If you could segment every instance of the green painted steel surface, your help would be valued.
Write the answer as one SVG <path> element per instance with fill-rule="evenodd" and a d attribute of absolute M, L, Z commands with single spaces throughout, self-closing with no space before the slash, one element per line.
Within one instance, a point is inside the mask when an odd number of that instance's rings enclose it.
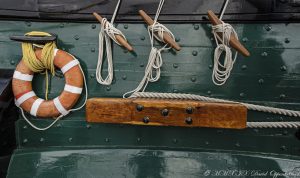
<path fill-rule="evenodd" d="M 248 59 L 239 55 L 230 78 L 224 86 L 218 87 L 213 84 L 211 80 L 214 44 L 209 24 L 167 24 L 168 28 L 175 33 L 178 43 L 183 47 L 180 52 L 171 51 L 163 53 L 162 79 L 155 83 L 150 83 L 146 91 L 186 93 L 198 94 L 221 98 L 248 102 L 278 107 L 300 110 L 300 97 L 299 93 L 300 83 L 300 36 L 296 35 L 300 27 L 299 23 L 279 24 L 234 24 L 240 38 L 252 54 Z M 208 149 L 218 151 L 226 151 L 232 154 L 239 151 L 249 154 L 255 153 L 274 154 L 281 156 L 288 155 L 297 156 L 286 159 L 298 159 L 300 152 L 300 141 L 295 137 L 296 129 L 254 129 L 236 130 L 197 128 L 157 127 L 101 124 L 90 124 L 85 122 L 85 111 L 83 109 L 75 113 L 71 113 L 52 128 L 44 132 L 33 130 L 22 118 L 16 123 L 18 148 L 22 150 L 16 151 L 10 165 L 10 176 L 14 177 L 13 171 L 17 169 L 19 162 L 29 162 L 33 159 L 41 162 L 41 149 L 50 148 L 57 151 L 64 147 L 89 148 L 115 148 L 124 149 L 124 154 L 135 155 L 139 151 L 125 150 L 129 148 L 150 149 L 148 148 L 162 150 L 149 153 L 158 154 L 164 150 L 180 150 L 177 155 L 187 154 L 182 151 L 199 151 L 203 149 Z M 111 86 L 102 86 L 96 82 L 95 73 L 98 51 L 98 39 L 99 25 L 86 23 L 29 22 L 15 21 L 0 21 L 0 63 L 1 69 L 14 69 L 22 55 L 20 44 L 9 40 L 9 35 L 19 35 L 32 30 L 40 30 L 58 34 L 58 47 L 75 55 L 80 61 L 88 80 L 89 97 L 120 97 L 126 92 L 135 88 L 143 77 L 150 50 L 150 44 L 145 24 L 117 24 L 135 49 L 135 53 L 131 53 L 114 44 L 113 49 L 115 79 Z M 250 111 L 248 115 L 248 121 L 299 121 L 300 119 Z M 54 77 L 51 81 L 50 98 L 54 98 L 62 91 L 64 84 L 64 78 Z M 36 75 L 33 82 L 36 93 L 42 97 L 45 91 L 44 86 L 44 75 Z M 69 153 L 61 152 L 66 155 L 61 157 L 62 162 L 54 163 L 58 165 L 77 162 L 77 157 L 68 157 Z M 49 124 L 51 120 L 41 119 L 31 119 L 36 125 L 43 126 Z M 268 166 L 273 164 L 278 159 L 271 157 L 266 159 L 263 165 Z M 113 153 L 113 158 L 104 156 L 102 160 L 119 161 L 118 153 Z M 33 170 L 32 165 L 28 165 L 32 171 L 27 171 L 26 175 L 33 177 L 39 169 Z M 110 174 L 112 162 L 103 165 L 109 167 L 102 174 Z M 147 164 L 156 164 L 157 156 L 153 156 Z M 241 156 L 236 162 L 247 162 L 248 158 Z M 197 163 L 202 158 L 200 153 L 195 152 Z M 109 150 L 98 150 L 99 155 L 109 152 Z M 130 177 L 131 173 L 124 167 L 125 175 Z M 158 171 L 165 168 L 157 166 L 152 171 Z M 217 157 L 221 160 L 224 155 L 216 153 Z M 88 151 L 82 151 L 85 155 L 93 154 Z M 292 164 L 297 162 L 284 160 Z M 205 158 L 203 162 L 210 163 Z M 28 150 L 27 154 L 21 155 Z M 53 172 L 52 176 L 58 175 Z M 96 158 L 101 160 L 101 156 Z M 186 156 L 190 158 L 194 156 Z"/>
<path fill-rule="evenodd" d="M 34 149 L 17 151 L 13 156 L 12 160 L 14 163 L 10 168 L 9 177 L 18 177 L 27 178 L 38 177 L 49 178 L 47 177 L 63 178 L 78 177 L 83 178 L 106 177 L 137 177 L 141 178 L 148 177 L 207 177 L 274 177 L 280 177 L 285 174 L 291 177 L 300 176 L 300 157 L 283 156 L 279 157 L 275 155 L 269 156 L 258 154 L 253 154 L 218 152 L 211 151 L 191 152 L 156 150 L 132 149 L 116 149 L 112 148 L 110 149 L 59 150 L 53 149 L 49 149 L 38 151 Z"/>

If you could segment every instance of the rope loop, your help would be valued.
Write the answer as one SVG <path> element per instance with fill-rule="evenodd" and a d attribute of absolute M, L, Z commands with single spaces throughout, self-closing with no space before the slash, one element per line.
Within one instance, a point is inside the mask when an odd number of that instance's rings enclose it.
<path fill-rule="evenodd" d="M 232 35 L 234 35 L 238 40 L 238 36 L 236 32 L 230 24 L 222 22 L 221 24 L 212 26 L 212 32 L 214 36 L 217 47 L 215 48 L 214 55 L 214 65 L 213 69 L 212 78 L 214 84 L 219 86 L 225 84 L 230 75 L 237 57 L 237 53 L 236 51 L 234 57 L 232 56 L 232 52 L 230 47 L 229 44 L 231 36 Z M 218 33 L 222 33 L 222 38 L 218 37 Z M 223 53 L 225 53 L 224 58 L 222 61 L 221 57 Z"/>
<path fill-rule="evenodd" d="M 175 38 L 172 32 L 165 26 L 158 22 L 153 23 L 152 25 L 148 26 L 148 33 L 154 36 L 158 41 L 166 43 L 165 42 L 163 38 L 164 32 L 168 34 L 173 38 L 171 39 L 175 39 Z M 151 42 L 153 41 L 152 39 Z M 151 39 L 151 36 L 150 37 Z"/>

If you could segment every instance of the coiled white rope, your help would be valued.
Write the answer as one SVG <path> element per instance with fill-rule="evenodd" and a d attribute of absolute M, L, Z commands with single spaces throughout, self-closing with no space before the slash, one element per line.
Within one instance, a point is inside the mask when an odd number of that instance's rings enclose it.
<path fill-rule="evenodd" d="M 257 105 L 247 103 L 230 101 L 230 100 L 217 99 L 199 95 L 188 94 L 166 93 L 144 92 L 136 92 L 131 95 L 130 98 L 154 98 L 175 99 L 185 99 L 201 101 L 210 102 L 234 103 L 236 103 L 240 104 L 245 105 L 247 109 L 257 111 L 275 114 L 277 114 L 294 117 L 300 117 L 300 111 L 296 111 L 285 109 L 276 108 L 272 107 Z M 300 126 L 300 122 L 247 122 L 247 126 L 249 127 L 268 128 L 293 128 L 298 127 Z"/>
<path fill-rule="evenodd" d="M 125 98 L 129 95 L 136 92 L 141 91 L 143 92 L 146 88 L 149 82 L 155 82 L 159 80 L 160 79 L 161 69 L 160 69 L 163 63 L 162 58 L 161 52 L 170 49 L 171 47 L 166 44 L 162 47 L 158 49 L 158 48 L 154 47 L 154 38 L 161 42 L 164 42 L 163 37 L 164 32 L 170 35 L 174 40 L 175 38 L 172 32 L 167 28 L 163 25 L 157 22 L 160 13 L 164 3 L 164 0 L 160 0 L 160 1 L 153 24 L 149 26 L 148 27 L 148 33 L 150 38 L 151 46 L 151 50 L 149 56 L 147 65 L 145 69 L 145 74 L 143 78 L 139 84 L 134 90 L 127 92 L 123 95 L 123 98 Z"/>
<path fill-rule="evenodd" d="M 113 67 L 111 43 L 111 39 L 116 43 L 120 46 L 120 44 L 116 39 L 115 35 L 121 35 L 126 41 L 126 38 L 124 34 L 119 30 L 113 26 L 114 21 L 117 13 L 118 8 L 120 4 L 121 0 L 119 0 L 116 6 L 116 7 L 110 23 L 106 18 L 102 19 L 101 25 L 101 29 L 99 33 L 99 48 L 98 61 L 96 71 L 96 78 L 99 83 L 103 85 L 109 85 L 112 83 L 113 77 Z M 104 47 L 104 42 L 105 40 L 106 51 L 106 55 L 108 66 L 108 73 L 105 79 L 102 76 L 102 66 L 104 58 L 104 50 L 103 45 Z"/>
<path fill-rule="evenodd" d="M 214 36 L 217 47 L 215 48 L 214 55 L 214 63 L 212 76 L 212 80 L 215 85 L 220 85 L 218 86 L 225 84 L 230 75 L 232 69 L 237 57 L 237 50 L 233 58 L 232 53 L 229 43 L 232 34 L 233 35 L 238 39 L 238 36 L 236 32 L 233 27 L 229 24 L 222 21 L 222 18 L 229 2 L 229 0 L 227 0 L 225 4 L 222 12 L 220 16 L 221 24 L 212 26 L 212 32 Z M 225 55 L 223 60 L 222 61 L 221 56 L 224 51 Z M 219 37 L 217 33 L 222 33 L 222 38 Z"/>

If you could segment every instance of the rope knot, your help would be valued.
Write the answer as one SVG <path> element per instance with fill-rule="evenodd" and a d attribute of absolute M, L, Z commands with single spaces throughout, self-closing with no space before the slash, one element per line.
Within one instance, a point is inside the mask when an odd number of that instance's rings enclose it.
<path fill-rule="evenodd" d="M 172 38 L 172 39 L 176 39 L 175 38 L 173 34 L 167 27 L 163 25 L 158 22 L 154 22 L 153 24 L 148 26 L 148 30 L 149 34 L 151 32 L 156 39 L 161 42 L 162 42 L 166 43 L 165 42 L 163 38 L 164 34 L 164 32 L 168 33 Z"/>
<path fill-rule="evenodd" d="M 116 39 L 115 35 L 120 35 L 126 40 L 127 40 L 124 34 L 118 29 L 113 26 L 113 24 L 112 24 L 105 18 L 103 18 L 101 24 L 102 27 L 101 32 L 103 36 L 104 34 L 104 32 L 116 43 L 119 45 L 121 45 Z"/>

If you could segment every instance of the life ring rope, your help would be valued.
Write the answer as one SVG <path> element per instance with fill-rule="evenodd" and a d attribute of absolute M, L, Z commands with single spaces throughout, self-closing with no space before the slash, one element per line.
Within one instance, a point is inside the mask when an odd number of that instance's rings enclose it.
<path fill-rule="evenodd" d="M 54 99 L 54 104 L 56 100 L 58 105 L 60 104 L 59 108 L 57 108 L 61 114 L 61 115 L 56 118 L 51 124 L 46 127 L 40 128 L 42 127 L 38 127 L 31 122 L 26 116 L 23 109 L 20 106 L 23 102 L 30 98 L 34 96 L 36 96 L 34 92 L 35 91 L 30 91 L 24 94 L 18 99 L 16 100 L 16 104 L 17 106 L 21 111 L 22 116 L 29 125 L 35 129 L 40 131 L 44 131 L 49 129 L 50 128 L 63 117 L 67 114 L 71 112 L 73 112 L 82 109 L 85 105 L 88 98 L 88 93 L 86 79 L 85 75 L 79 63 L 78 64 L 78 65 L 82 73 L 84 82 L 85 96 L 84 103 L 80 106 L 76 108 L 70 109 L 67 111 L 61 104 L 58 98 L 58 97 Z M 41 98 L 38 98 L 33 104 L 31 108 L 30 114 L 35 115 L 36 115 L 37 111 L 39 107 L 42 102 L 40 101 L 36 101 Z M 68 54 L 72 56 L 72 55 L 68 53 Z M 76 60 L 78 59 L 73 58 Z M 66 87 L 67 83 L 65 86 Z"/>
<path fill-rule="evenodd" d="M 54 41 L 42 45 L 38 45 L 30 43 L 22 43 L 23 58 L 15 70 L 13 77 L 13 90 L 15 97 L 15 103 L 18 108 L 20 108 L 22 116 L 34 129 L 41 130 L 47 130 L 57 122 L 61 118 L 71 112 L 81 109 L 86 103 L 88 96 L 86 78 L 78 60 L 72 55 L 64 51 L 59 52 Z M 55 66 L 60 68 L 66 79 L 66 83 L 64 87 L 64 91 L 57 97 L 52 100 L 48 100 L 48 69 L 53 76 L 55 75 Z M 46 87 L 45 100 L 36 96 L 35 91 L 32 91 L 32 83 L 34 73 L 40 73 L 45 71 L 46 77 Z M 25 115 L 24 111 L 25 111 L 36 117 L 57 117 L 49 126 L 42 128 L 35 126 Z M 77 108 L 72 109 L 80 97 L 84 86 L 85 88 L 85 99 L 83 104 Z M 24 34 L 27 36 L 52 36 L 48 33 L 35 31 Z"/>

